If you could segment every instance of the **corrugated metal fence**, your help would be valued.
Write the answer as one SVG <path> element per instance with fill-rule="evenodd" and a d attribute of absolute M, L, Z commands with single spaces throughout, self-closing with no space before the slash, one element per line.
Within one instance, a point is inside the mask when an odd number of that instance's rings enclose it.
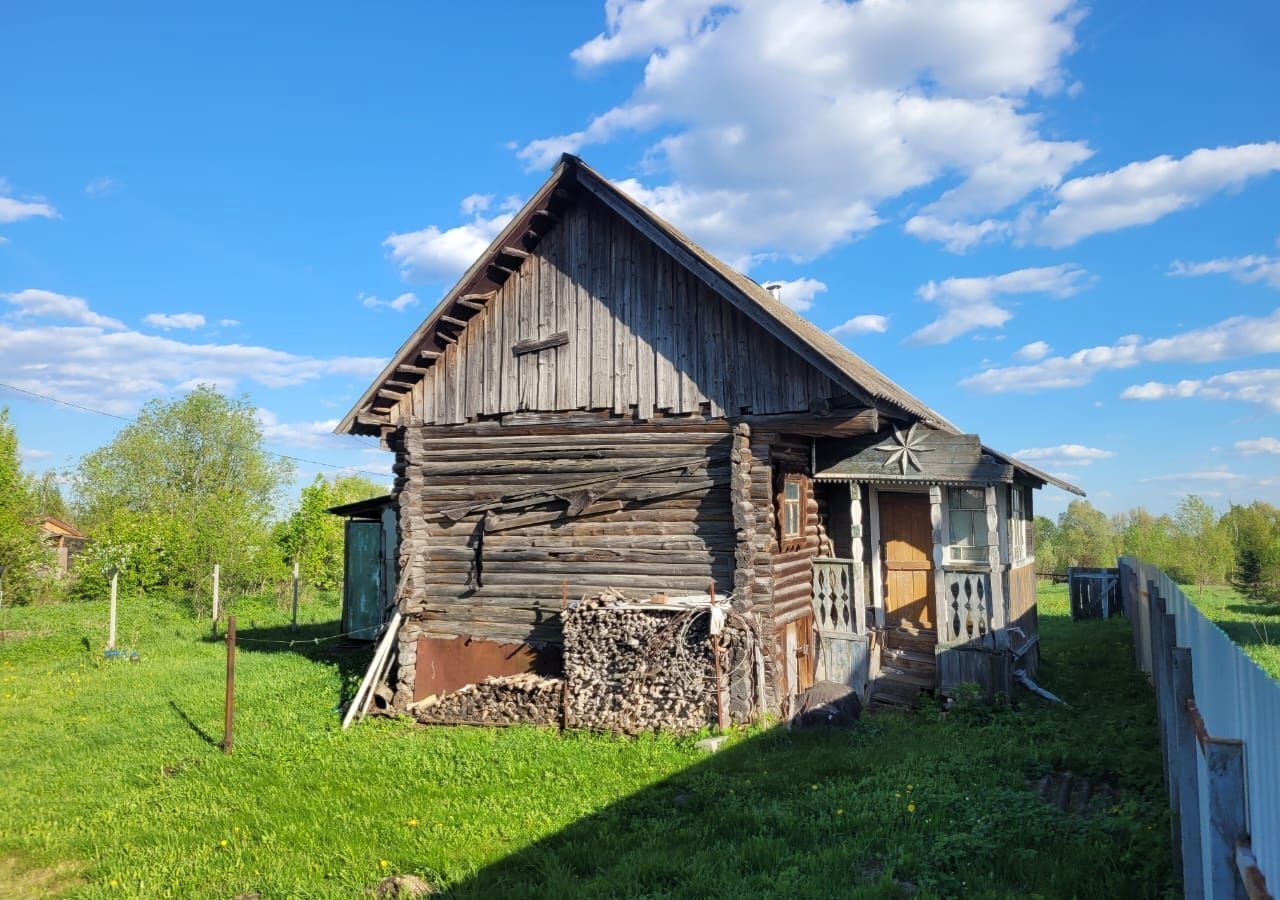
<path fill-rule="evenodd" d="M 1163 571 L 1126 556 L 1119 561 L 1123 607 L 1132 625 L 1137 665 L 1150 676 L 1155 689 L 1166 780 L 1176 820 L 1172 841 L 1183 862 L 1184 888 L 1187 898 L 1264 898 L 1280 884 L 1280 683 L 1268 676 L 1224 632 L 1204 616 Z"/>

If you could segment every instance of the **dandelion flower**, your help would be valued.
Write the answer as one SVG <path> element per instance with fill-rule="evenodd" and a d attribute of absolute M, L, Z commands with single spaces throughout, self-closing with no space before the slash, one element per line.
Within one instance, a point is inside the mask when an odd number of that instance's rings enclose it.
<path fill-rule="evenodd" d="M 836 811 L 836 815 L 838 816 L 842 816 L 845 810 L 841 809 L 837 809 Z"/>
<path fill-rule="evenodd" d="M 118 887 L 119 882 L 115 879 L 111 879 L 109 883 L 110 887 L 114 888 Z"/>
<path fill-rule="evenodd" d="M 379 862 L 380 867 L 384 869 L 390 866 L 389 861 L 385 859 L 381 859 Z"/>
<path fill-rule="evenodd" d="M 812 785 L 811 784 L 811 789 L 816 791 L 818 789 L 818 785 L 816 783 Z"/>
<path fill-rule="evenodd" d="M 916 810 L 916 804 L 912 803 L 907 804 L 907 809 L 909 813 L 914 813 Z"/>
<path fill-rule="evenodd" d="M 419 823 L 416 818 L 411 818 L 407 820 L 406 825 L 412 828 L 417 827 Z"/>
<path fill-rule="evenodd" d="M 219 843 L 219 846 L 224 848 L 228 846 L 229 842 L 225 839 L 221 839 Z"/>

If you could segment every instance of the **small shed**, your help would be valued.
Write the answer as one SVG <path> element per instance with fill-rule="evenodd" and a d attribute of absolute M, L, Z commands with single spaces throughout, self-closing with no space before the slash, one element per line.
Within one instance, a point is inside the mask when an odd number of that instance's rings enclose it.
<path fill-rule="evenodd" d="M 73 559 L 82 551 L 87 540 L 86 536 L 71 524 L 57 517 L 45 516 L 38 524 L 46 541 L 56 552 L 56 574 L 60 577 L 65 576 L 70 570 Z"/>
<path fill-rule="evenodd" d="M 385 495 L 329 508 L 328 512 L 345 518 L 342 631 L 357 640 L 375 640 L 392 614 L 396 595 L 399 544 L 397 514 L 393 496 Z"/>

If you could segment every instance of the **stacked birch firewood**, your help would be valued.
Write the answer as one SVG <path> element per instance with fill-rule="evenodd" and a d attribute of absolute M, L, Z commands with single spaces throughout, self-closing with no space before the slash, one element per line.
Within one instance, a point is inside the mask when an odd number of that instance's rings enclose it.
<path fill-rule="evenodd" d="M 709 630 L 710 614 L 706 607 L 691 609 L 654 604 L 641 609 L 608 593 L 581 601 L 564 616 L 567 726 L 607 730 L 629 734 L 657 730 L 686 734 L 716 722 L 716 685 Z M 720 634 L 725 704 L 731 703 L 730 680 L 751 677 L 746 633 L 728 626 Z M 751 710 L 741 709 L 734 719 L 745 719 Z"/>
<path fill-rule="evenodd" d="M 503 677 L 492 677 L 445 695 L 428 697 L 409 708 L 419 722 L 426 724 L 510 725 L 514 724 L 557 725 L 561 719 L 563 680 L 526 673 Z"/>

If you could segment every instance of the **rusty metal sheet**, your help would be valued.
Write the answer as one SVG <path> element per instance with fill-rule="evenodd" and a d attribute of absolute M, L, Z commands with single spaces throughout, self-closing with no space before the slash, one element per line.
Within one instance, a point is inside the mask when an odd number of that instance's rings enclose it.
<path fill-rule="evenodd" d="M 419 638 L 416 661 L 413 697 L 416 701 L 428 696 L 453 692 L 466 685 L 480 682 L 490 676 L 505 676 L 531 672 L 545 676 L 562 674 L 563 659 L 559 648 L 536 649 L 525 643 L 505 643 L 460 636 L 455 638 Z"/>

